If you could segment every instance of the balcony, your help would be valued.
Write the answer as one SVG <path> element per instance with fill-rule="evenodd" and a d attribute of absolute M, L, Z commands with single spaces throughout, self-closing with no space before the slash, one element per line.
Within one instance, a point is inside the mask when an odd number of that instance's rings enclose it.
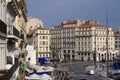
<path fill-rule="evenodd" d="M 20 34 L 18 30 L 13 26 L 12 25 L 8 25 L 7 30 L 7 37 L 9 38 L 18 40 L 20 36 Z"/>
<path fill-rule="evenodd" d="M 5 23 L 1 20 L 0 21 L 0 33 L 2 33 L 6 35 L 7 31 L 7 27 Z"/>
<path fill-rule="evenodd" d="M 18 5 L 17 7 L 18 3 L 17 0 L 7 0 L 6 3 L 7 1 L 7 6 L 11 9 L 15 17 L 18 13 L 19 15 Z"/>
<path fill-rule="evenodd" d="M 15 58 L 15 64 L 8 70 L 0 71 L 0 73 L 4 74 L 1 78 L 0 76 L 0 80 L 10 80 L 13 75 L 18 67 L 19 65 L 18 61 L 20 60 L 17 58 Z"/>

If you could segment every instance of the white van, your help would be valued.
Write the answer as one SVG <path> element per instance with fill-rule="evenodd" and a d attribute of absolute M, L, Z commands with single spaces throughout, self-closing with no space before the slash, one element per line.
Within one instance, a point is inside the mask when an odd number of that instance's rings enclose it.
<path fill-rule="evenodd" d="M 91 69 L 91 70 L 88 71 L 88 74 L 93 75 L 95 74 L 95 71 Z"/>

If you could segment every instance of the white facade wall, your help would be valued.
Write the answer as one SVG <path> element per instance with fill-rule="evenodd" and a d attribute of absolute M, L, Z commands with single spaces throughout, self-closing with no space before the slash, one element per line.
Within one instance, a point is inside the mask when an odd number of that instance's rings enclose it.
<path fill-rule="evenodd" d="M 49 30 L 43 29 L 38 29 L 36 35 L 37 33 L 36 39 L 38 40 L 35 41 L 35 45 L 37 49 L 38 58 L 43 57 L 51 57 L 51 56 L 50 52 L 51 54 L 50 47 L 50 35 Z"/>
<path fill-rule="evenodd" d="M 94 60 L 93 58 L 96 50 L 96 57 L 97 61 L 106 60 L 107 58 L 107 44 L 106 46 L 107 27 L 103 26 L 97 24 L 97 25 L 92 23 L 90 24 L 91 23 L 84 25 L 80 27 L 76 28 L 76 35 L 79 37 L 76 37 L 76 51 L 78 54 L 78 59 L 83 60 Z M 108 37 L 108 47 L 109 59 L 112 60 L 119 54 L 117 50 L 115 50 L 114 41 L 114 35 L 111 27 L 108 27 L 109 32 Z M 87 25 L 89 26 L 86 26 Z"/>
<path fill-rule="evenodd" d="M 0 19 L 4 22 L 6 22 L 6 0 L 0 0 Z"/>
<path fill-rule="evenodd" d="M 0 33 L 0 70 L 4 70 L 5 69 L 6 61 L 6 55 L 7 41 L 5 35 L 4 35 Z M 6 22 L 6 4 L 5 0 L 0 0 L 0 20 L 4 22 L 5 24 Z M 0 26 L 1 26 L 1 25 L 0 24 Z M 3 38 L 3 36 L 4 36 L 4 37 Z"/>
<path fill-rule="evenodd" d="M 115 48 L 117 51 L 118 49 L 120 54 L 120 27 L 119 27 L 117 31 L 116 30 L 114 34 L 115 40 L 114 44 L 115 42 Z"/>
<path fill-rule="evenodd" d="M 33 45 L 27 45 L 26 49 L 27 53 L 27 55 L 25 60 L 27 63 L 28 61 L 30 65 L 36 65 L 36 61 L 37 63 L 36 58 L 36 50 L 35 50 Z"/>

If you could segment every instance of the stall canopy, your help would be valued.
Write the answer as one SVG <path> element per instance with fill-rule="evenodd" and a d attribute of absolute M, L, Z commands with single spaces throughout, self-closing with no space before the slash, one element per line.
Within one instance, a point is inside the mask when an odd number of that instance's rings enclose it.
<path fill-rule="evenodd" d="M 43 62 L 43 63 L 47 62 L 46 58 L 39 58 L 38 60 L 39 62 Z"/>
<path fill-rule="evenodd" d="M 30 80 L 52 80 L 52 77 L 49 75 L 45 74 L 41 75 L 36 74 L 32 74 L 29 76 L 25 76 L 25 79 Z"/>

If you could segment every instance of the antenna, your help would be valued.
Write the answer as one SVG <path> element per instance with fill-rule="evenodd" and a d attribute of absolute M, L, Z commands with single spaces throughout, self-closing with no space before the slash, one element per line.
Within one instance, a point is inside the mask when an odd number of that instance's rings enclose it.
<path fill-rule="evenodd" d="M 109 58 L 108 45 L 108 37 L 109 33 L 108 26 L 108 10 L 106 13 L 106 24 L 107 30 L 106 41 L 107 51 L 106 55 L 107 53 L 107 79 L 109 76 Z"/>

